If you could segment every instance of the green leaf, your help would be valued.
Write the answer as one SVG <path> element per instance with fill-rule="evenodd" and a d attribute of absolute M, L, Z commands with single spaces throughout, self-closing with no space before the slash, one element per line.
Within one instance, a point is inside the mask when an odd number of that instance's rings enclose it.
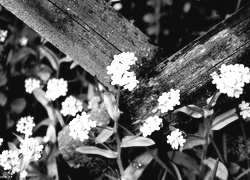
<path fill-rule="evenodd" d="M 99 135 L 95 138 L 95 143 L 98 144 L 96 143 L 101 143 L 105 142 L 108 138 L 112 136 L 113 132 L 114 134 L 113 128 L 108 127 L 104 129 L 103 129 Z"/>
<path fill-rule="evenodd" d="M 0 92 L 0 106 L 5 106 L 7 102 L 8 98 L 4 93 Z"/>
<path fill-rule="evenodd" d="M 58 122 L 60 123 L 61 127 L 64 127 L 65 125 L 65 123 L 61 114 L 57 109 L 53 110 L 55 111 L 55 116 Z"/>
<path fill-rule="evenodd" d="M 8 146 L 10 150 L 18 150 L 18 149 L 14 143 L 10 142 L 8 142 Z"/>
<path fill-rule="evenodd" d="M 236 109 L 232 109 L 214 118 L 212 123 L 211 130 L 219 130 L 221 129 L 232 122 L 238 119 L 238 115 L 236 113 Z"/>
<path fill-rule="evenodd" d="M 48 159 L 47 164 L 47 168 L 48 172 L 47 172 L 49 177 L 54 180 L 59 180 L 58 170 L 56 161 L 56 157 L 54 156 L 52 156 Z"/>
<path fill-rule="evenodd" d="M 218 167 L 216 174 L 217 177 L 222 180 L 227 180 L 228 178 L 228 173 L 227 169 L 224 165 L 223 163 L 219 162 Z M 208 159 L 204 159 L 203 162 L 206 165 L 212 170 L 214 170 L 216 164 L 216 160 L 210 157 Z"/>
<path fill-rule="evenodd" d="M 206 142 L 204 138 L 198 135 L 192 135 L 194 136 L 189 136 L 186 140 L 186 141 L 183 146 L 182 148 L 181 146 L 181 150 L 188 149 L 190 149 L 196 146 L 200 145 L 204 145 Z"/>
<path fill-rule="evenodd" d="M 24 155 L 23 154 L 21 163 L 20 167 L 20 171 L 23 171 L 27 169 L 31 161 L 31 157 L 28 153 L 28 155 Z"/>
<path fill-rule="evenodd" d="M 37 55 L 35 51 L 31 48 L 27 47 L 24 47 L 16 51 L 10 51 L 10 52 L 7 59 L 7 65 L 9 62 L 12 66 L 16 64 L 20 61 L 25 59 L 26 57 L 26 60 L 29 55 L 33 55 L 35 56 Z"/>
<path fill-rule="evenodd" d="M 217 92 L 216 94 L 208 98 L 206 102 L 207 102 L 207 106 L 209 103 L 211 103 L 211 107 L 213 107 L 216 103 L 220 95 L 221 95 L 221 92 Z M 213 102 L 210 102 L 211 100 L 213 100 Z M 214 98 L 213 97 L 214 97 Z M 213 98 L 213 99 L 212 99 Z"/>
<path fill-rule="evenodd" d="M 93 146 L 82 146 L 84 147 L 79 147 L 75 150 L 78 152 L 85 154 L 92 154 L 99 155 L 109 158 L 117 158 L 117 152 L 113 152 L 115 151 L 101 149 L 97 147 Z"/>
<path fill-rule="evenodd" d="M 45 97 L 45 93 L 42 89 L 36 88 L 38 89 L 33 90 L 33 93 L 35 97 L 37 100 L 38 101 L 45 107 L 47 107 L 50 101 Z"/>
<path fill-rule="evenodd" d="M 144 146 L 142 147 L 154 145 L 156 143 L 153 140 L 145 137 L 137 136 L 126 136 L 122 139 L 121 146 L 122 147 L 135 147 Z"/>
<path fill-rule="evenodd" d="M 45 125 L 46 126 L 53 125 L 54 123 L 51 119 L 47 118 L 45 119 L 40 122 L 34 127 L 33 132 L 37 131 L 38 128 Z"/>
<path fill-rule="evenodd" d="M 184 106 L 174 111 L 174 113 L 181 112 L 182 112 L 188 115 L 193 117 L 194 118 L 201 118 L 203 116 L 204 112 L 205 111 L 201 108 L 194 105 L 187 105 L 189 106 Z"/>
<path fill-rule="evenodd" d="M 11 108 L 11 112 L 18 114 L 22 113 L 25 108 L 27 103 L 25 99 L 26 98 L 18 98 L 13 101 L 12 102 L 10 106 Z"/>
<path fill-rule="evenodd" d="M 13 133 L 22 144 L 23 142 L 24 141 L 22 137 L 17 135 L 14 133 Z"/>
<path fill-rule="evenodd" d="M 116 104 L 116 100 L 114 95 L 110 93 L 106 92 L 103 95 L 104 102 L 108 112 L 111 118 L 115 121 L 117 121 L 118 120 L 120 116 L 120 112 Z"/>
<path fill-rule="evenodd" d="M 198 175 L 199 173 L 199 166 L 196 160 L 191 157 L 185 153 L 177 151 L 170 151 L 168 152 L 167 153 L 168 157 L 170 158 L 172 162 L 178 165 L 184 166 L 185 167 L 191 172 L 194 174 Z"/>
<path fill-rule="evenodd" d="M 53 125 L 49 125 L 46 132 L 46 137 L 48 137 L 50 141 L 50 142 L 55 143 L 57 138 L 56 135 L 56 131 L 54 126 Z"/>
<path fill-rule="evenodd" d="M 58 63 L 59 59 L 57 57 L 54 53 L 55 52 L 53 52 L 45 46 L 39 46 L 40 58 L 41 59 L 45 57 L 48 59 L 52 67 L 57 71 L 58 69 Z"/>
<path fill-rule="evenodd" d="M 230 174 L 234 175 L 234 174 L 238 173 L 241 168 L 238 164 L 231 162 L 229 165 L 228 170 Z"/>
<path fill-rule="evenodd" d="M 182 180 L 181 175 L 177 167 L 174 163 L 171 163 L 171 164 L 173 167 L 177 175 L 178 180 Z"/>
<path fill-rule="evenodd" d="M 70 69 L 72 69 L 79 65 L 79 63 L 75 61 L 71 63 L 73 64 L 70 65 Z"/>
<path fill-rule="evenodd" d="M 1 73 L 0 76 L 0 86 L 2 86 L 6 85 L 6 84 L 8 80 L 6 74 L 7 73 Z"/>
<path fill-rule="evenodd" d="M 68 56 L 64 56 L 66 57 L 61 58 L 59 61 L 60 64 L 64 62 L 72 62 L 74 60 Z"/>
<path fill-rule="evenodd" d="M 219 162 L 219 158 L 216 159 L 218 160 L 216 160 L 212 174 L 212 176 L 211 180 L 215 180 L 216 176 L 216 174 L 218 167 Z"/>

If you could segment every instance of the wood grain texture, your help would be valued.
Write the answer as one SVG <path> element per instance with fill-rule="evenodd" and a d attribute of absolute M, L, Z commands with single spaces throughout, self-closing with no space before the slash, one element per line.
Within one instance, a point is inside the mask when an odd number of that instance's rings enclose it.
<path fill-rule="evenodd" d="M 0 4 L 7 8 L 11 12 L 46 39 L 76 61 L 86 70 L 93 75 L 96 75 L 99 80 L 107 86 L 111 87 L 110 82 L 109 75 L 106 74 L 106 66 L 110 65 L 110 64 L 113 59 L 113 55 L 128 51 L 134 52 L 139 57 L 153 57 L 158 48 L 148 43 L 149 38 L 127 20 L 121 16 L 104 2 L 101 0 L 41 0 L 1 0 Z"/>
<path fill-rule="evenodd" d="M 157 99 L 163 92 L 168 91 L 172 88 L 181 90 L 181 103 L 194 102 L 199 98 L 206 99 L 212 92 L 213 88 L 208 87 L 211 82 L 210 74 L 217 69 L 224 63 L 226 64 L 240 62 L 250 67 L 249 59 L 249 53 L 250 45 L 249 41 L 250 33 L 250 4 L 246 6 L 237 13 L 228 18 L 210 30 L 203 36 L 197 39 L 170 57 L 164 57 L 164 52 L 149 43 L 149 39 L 140 31 L 101 0 L 62 0 L 58 1 L 54 0 L 0 0 L 0 3 L 57 47 L 77 61 L 84 68 L 92 74 L 97 76 L 100 81 L 106 85 L 109 85 L 110 80 L 106 73 L 106 66 L 110 64 L 113 55 L 125 51 L 133 51 L 139 59 L 135 67 L 133 67 L 140 82 L 137 88 L 131 93 L 126 90 L 121 92 L 121 109 L 126 112 L 132 120 L 128 122 L 133 122 L 139 119 L 144 119 L 153 114 L 152 110 L 157 107 Z M 171 113 L 165 116 L 169 122 L 172 117 Z M 159 63 L 163 58 L 163 62 Z"/>

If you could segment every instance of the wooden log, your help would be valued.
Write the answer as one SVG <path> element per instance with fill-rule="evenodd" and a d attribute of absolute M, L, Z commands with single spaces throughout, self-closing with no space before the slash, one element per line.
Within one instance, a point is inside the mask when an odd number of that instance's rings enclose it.
<path fill-rule="evenodd" d="M 1 4 L 60 49 L 82 65 L 90 73 L 97 76 L 100 81 L 109 86 L 110 79 L 106 72 L 106 66 L 110 64 L 113 55 L 125 51 L 133 51 L 139 59 L 137 65 L 133 67 L 140 82 L 137 88 L 131 93 L 127 91 L 122 91 L 121 95 L 121 107 L 133 120 L 144 119 L 153 114 L 152 111 L 157 105 L 157 99 L 162 92 L 168 91 L 172 88 L 181 90 L 181 101 L 185 103 L 199 91 L 203 98 L 210 95 L 211 91 L 204 88 L 211 80 L 210 74 L 223 64 L 242 62 L 249 67 L 249 61 L 245 58 L 249 55 L 250 19 L 250 3 L 245 7 L 213 28 L 203 36 L 197 39 L 170 57 L 164 57 L 163 52 L 155 46 L 151 45 L 148 38 L 129 22 L 113 10 L 104 2 L 100 0 L 90 1 L 92 0 L 30 0 L 26 1 L 18 0 L 0 0 Z M 162 59 L 166 59 L 163 62 L 159 63 Z M 202 88 L 206 90 L 201 91 Z"/>
<path fill-rule="evenodd" d="M 2 5 L 36 31 L 42 36 L 49 41 L 63 52 L 71 57 L 81 65 L 86 70 L 91 74 L 96 75 L 99 80 L 107 86 L 111 87 L 109 77 L 106 73 L 106 66 L 110 65 L 114 55 L 127 51 L 135 52 L 137 56 L 144 56 L 153 57 L 154 51 L 158 49 L 156 46 L 149 44 L 149 38 L 127 20 L 116 12 L 113 8 L 109 6 L 102 0 L 48 0 L 29 0 L 25 1 L 21 0 L 1 0 L 0 3 Z"/>

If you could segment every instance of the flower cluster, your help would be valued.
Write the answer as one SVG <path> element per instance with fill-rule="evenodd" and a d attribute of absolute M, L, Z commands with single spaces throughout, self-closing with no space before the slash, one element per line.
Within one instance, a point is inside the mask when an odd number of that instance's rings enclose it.
<path fill-rule="evenodd" d="M 28 42 L 28 38 L 24 37 L 22 37 L 19 41 L 20 45 L 22 46 L 26 46 Z"/>
<path fill-rule="evenodd" d="M 86 112 L 82 112 L 81 115 L 77 115 L 69 124 L 69 129 L 70 131 L 69 135 L 73 137 L 73 139 L 78 139 L 83 142 L 84 140 L 89 138 L 89 131 L 93 128 L 97 126 L 97 122 L 90 119 L 89 120 L 90 115 L 87 115 Z"/>
<path fill-rule="evenodd" d="M 16 126 L 17 126 L 17 131 L 21 133 L 25 134 L 26 137 L 28 137 L 33 134 L 32 133 L 33 128 L 35 125 L 33 121 L 34 118 L 30 116 L 26 116 L 28 117 L 22 117 L 18 122 Z"/>
<path fill-rule="evenodd" d="M 145 120 L 144 124 L 140 127 L 140 131 L 142 132 L 144 137 L 149 136 L 147 135 L 151 135 L 152 132 L 159 130 L 161 125 L 162 125 L 162 119 L 157 116 L 151 116 Z"/>
<path fill-rule="evenodd" d="M 31 161 L 36 161 L 40 159 L 41 158 L 41 154 L 43 149 L 43 145 L 40 145 L 38 140 L 34 138 L 27 138 L 29 139 L 25 139 L 21 142 L 20 147 L 20 148 L 19 152 L 24 156 L 29 156 Z"/>
<path fill-rule="evenodd" d="M 180 90 L 177 90 L 171 89 L 170 92 L 166 93 L 167 92 L 162 93 L 162 94 L 158 99 L 158 104 L 159 102 L 158 109 L 162 110 L 161 111 L 161 113 L 164 113 L 170 110 L 173 110 L 174 106 L 179 105 L 180 105 L 180 101 L 179 103 L 180 97 Z"/>
<path fill-rule="evenodd" d="M 169 143 L 173 149 L 178 149 L 179 145 L 181 148 L 186 141 L 183 137 L 182 132 L 179 131 L 179 129 L 175 129 L 177 130 L 172 131 L 170 135 L 167 136 L 167 143 Z"/>
<path fill-rule="evenodd" d="M 41 85 L 39 84 L 41 83 L 40 80 L 38 80 L 33 78 L 29 78 L 25 80 L 25 86 L 26 92 L 31 94 L 32 93 L 34 89 L 39 88 L 40 88 Z"/>
<path fill-rule="evenodd" d="M 250 117 L 250 108 L 249 103 L 246 103 L 245 101 L 241 101 L 243 102 L 239 105 L 239 107 L 241 110 L 240 115 L 244 118 L 242 119 L 247 119 L 245 118 Z"/>
<path fill-rule="evenodd" d="M 60 78 L 60 79 L 53 78 L 49 80 L 47 84 L 47 90 L 45 96 L 46 97 L 49 99 L 51 99 L 53 101 L 59 97 L 62 96 L 66 96 L 66 94 L 68 90 L 68 86 L 67 81 L 63 80 L 65 79 Z"/>
<path fill-rule="evenodd" d="M 0 42 L 4 42 L 7 36 L 8 31 L 6 30 L 0 30 Z"/>
<path fill-rule="evenodd" d="M 129 70 L 131 65 L 135 64 L 135 61 L 137 61 L 137 59 L 134 54 L 135 53 L 129 52 L 124 52 L 118 55 L 114 55 L 114 59 L 109 67 L 108 65 L 107 68 L 107 74 L 112 74 L 111 78 L 112 80 L 111 84 L 114 85 L 124 86 L 124 89 L 129 89 L 127 90 L 132 91 L 140 81 L 136 80 L 136 77 L 134 72 L 130 72 L 127 70 Z"/>
<path fill-rule="evenodd" d="M 20 172 L 20 179 L 25 179 L 27 177 L 28 173 L 26 170 L 22 170 L 24 171 Z"/>
<path fill-rule="evenodd" d="M 64 102 L 62 102 L 62 106 L 61 113 L 65 116 L 70 115 L 75 116 L 77 112 L 79 112 L 83 110 L 83 105 L 81 101 L 72 96 L 70 96 L 66 98 Z"/>
<path fill-rule="evenodd" d="M 16 173 L 20 171 L 20 167 L 19 152 L 16 150 L 4 150 L 0 156 L 0 165 L 5 169 L 3 170 L 8 170 L 11 175 Z"/>
<path fill-rule="evenodd" d="M 211 75 L 213 80 L 212 83 L 215 84 L 216 84 L 217 89 L 220 90 L 221 93 L 225 93 L 226 94 L 230 97 L 234 97 L 239 98 L 240 94 L 244 93 L 243 92 L 244 83 L 249 83 L 250 81 L 250 70 L 248 67 L 244 67 L 244 65 L 240 64 L 231 65 L 227 65 L 223 64 L 220 69 L 220 74 L 217 74 L 217 72 L 213 72 Z"/>

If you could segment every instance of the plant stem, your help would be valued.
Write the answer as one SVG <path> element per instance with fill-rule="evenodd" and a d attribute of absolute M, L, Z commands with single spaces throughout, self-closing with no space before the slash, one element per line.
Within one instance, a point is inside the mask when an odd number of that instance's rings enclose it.
<path fill-rule="evenodd" d="M 218 156 L 219 156 L 219 158 L 224 165 L 225 163 L 225 162 L 218 148 L 212 138 L 212 136 L 210 139 L 216 151 Z"/>
<path fill-rule="evenodd" d="M 120 174 L 121 175 L 123 175 L 124 171 L 123 164 L 122 166 L 121 153 L 121 144 L 119 136 L 117 132 L 115 134 L 117 146 L 117 163 L 119 168 Z"/>
<path fill-rule="evenodd" d="M 116 100 L 117 104 L 116 102 L 117 108 L 119 108 L 119 103 L 120 95 L 120 91 L 121 89 L 119 85 L 118 87 L 118 92 L 117 93 Z"/>
<path fill-rule="evenodd" d="M 225 162 L 227 163 L 227 148 L 226 135 L 224 131 L 223 135 L 222 139 L 223 137 L 223 153 Z"/>
<path fill-rule="evenodd" d="M 247 169 L 249 169 L 250 165 L 248 155 L 247 140 L 245 131 L 242 118 L 240 118 L 240 122 L 243 136 L 243 138 L 245 146 L 245 153 L 247 157 Z M 247 173 L 248 179 L 250 179 L 250 173 L 249 172 Z"/>

